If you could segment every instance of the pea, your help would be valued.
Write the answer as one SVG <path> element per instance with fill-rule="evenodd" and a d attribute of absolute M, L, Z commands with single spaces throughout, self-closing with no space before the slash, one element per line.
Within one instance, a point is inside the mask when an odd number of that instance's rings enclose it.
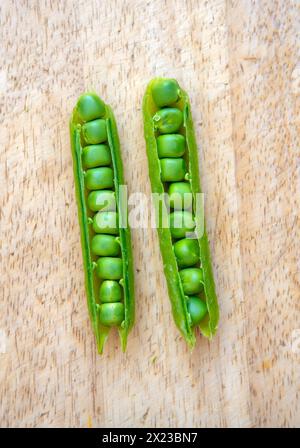
<path fill-rule="evenodd" d="M 159 110 L 154 116 L 153 119 L 155 128 L 162 134 L 167 134 L 177 132 L 181 126 L 183 121 L 183 114 L 179 109 L 175 108 L 167 108 Z"/>
<path fill-rule="evenodd" d="M 164 182 L 173 182 L 183 180 L 186 172 L 186 167 L 185 162 L 183 158 L 165 158 L 160 160 L 161 174 L 161 180 Z"/>
<path fill-rule="evenodd" d="M 184 154 L 185 150 L 185 137 L 180 134 L 166 134 L 158 136 L 157 140 L 157 146 L 158 154 L 159 158 L 170 157 L 180 157 Z"/>
<path fill-rule="evenodd" d="M 183 238 L 185 237 L 187 232 L 192 232 L 195 227 L 195 224 L 192 213 L 191 213 L 187 211 L 176 211 L 170 214 L 170 228 L 171 236 L 174 238 Z"/>
<path fill-rule="evenodd" d="M 189 182 L 174 182 L 176 183 L 171 183 L 168 190 L 169 200 L 170 207 L 176 210 L 187 209 L 192 208 L 193 198 L 191 188 Z"/>
<path fill-rule="evenodd" d="M 92 93 L 88 93 L 79 97 L 76 108 L 77 113 L 80 119 L 84 122 L 93 120 L 99 118 L 103 117 L 105 113 L 105 105 L 103 101 L 96 95 Z"/>
<path fill-rule="evenodd" d="M 122 289 L 120 285 L 117 281 L 111 280 L 105 280 L 101 283 L 99 294 L 101 303 L 110 303 L 117 302 L 121 301 L 122 297 Z"/>
<path fill-rule="evenodd" d="M 91 245 L 91 249 L 93 253 L 93 254 L 101 256 L 115 256 L 119 255 L 120 251 L 120 246 L 117 241 L 115 237 L 115 236 L 103 234 L 98 235 L 98 234 L 92 238 Z"/>
<path fill-rule="evenodd" d="M 83 164 L 85 168 L 92 168 L 100 166 L 106 166 L 111 164 L 111 158 L 110 151 L 108 146 L 104 144 L 99 144 L 97 145 L 90 145 L 83 148 L 82 156 L 83 160 Z"/>
<path fill-rule="evenodd" d="M 134 323 L 134 275 L 130 231 L 129 227 L 123 228 L 123 223 L 119 222 L 117 210 L 120 204 L 122 214 L 127 211 L 125 202 L 128 200 L 123 195 L 119 202 L 118 192 L 125 183 L 120 145 L 115 117 L 111 108 L 103 103 L 99 97 L 91 92 L 81 96 L 73 110 L 70 125 L 71 146 L 76 196 L 80 229 L 81 233 L 83 262 L 85 273 L 85 285 L 89 312 L 96 339 L 98 352 L 101 354 L 111 326 L 123 324 L 119 332 L 122 351 L 126 349 L 128 335 Z"/>
<path fill-rule="evenodd" d="M 121 325 L 121 324 L 124 319 L 125 315 L 125 311 L 123 303 L 122 303 L 116 302 L 118 303 L 105 303 L 101 305 L 100 304 L 99 316 L 99 320 L 102 325 L 107 326 L 117 326 Z"/>
<path fill-rule="evenodd" d="M 191 317 L 192 323 L 194 326 L 199 324 L 203 318 L 204 318 L 208 311 L 206 302 L 202 300 L 198 297 L 190 296 L 187 302 L 187 308 L 189 313 Z"/>
<path fill-rule="evenodd" d="M 91 191 L 88 196 L 87 201 L 89 209 L 93 211 L 115 211 L 116 209 L 116 203 L 115 192 L 110 190 L 98 190 L 96 191 Z"/>
<path fill-rule="evenodd" d="M 117 280 L 122 278 L 123 274 L 123 267 L 122 258 L 108 257 L 100 257 L 97 262 L 97 273 L 100 278 L 104 279 L 113 280 Z"/>
<path fill-rule="evenodd" d="M 119 233 L 118 228 L 118 213 L 116 212 L 111 211 L 103 212 L 100 211 L 94 216 L 93 221 L 93 230 L 97 233 L 101 233 L 117 235 Z"/>
<path fill-rule="evenodd" d="M 112 188 L 114 185 L 114 174 L 112 169 L 106 166 L 104 167 L 96 168 L 92 168 L 87 171 L 85 177 L 85 185 L 88 190 L 102 190 L 105 188 Z"/>
<path fill-rule="evenodd" d="M 186 294 L 190 295 L 198 293 L 203 289 L 203 271 L 199 268 L 187 268 L 180 271 L 179 272 L 181 279 L 184 292 Z"/>
<path fill-rule="evenodd" d="M 153 193 L 167 192 L 154 202 L 158 235 L 163 263 L 174 320 L 176 325 L 190 347 L 194 347 L 196 342 L 194 326 L 203 318 L 205 303 L 209 304 L 207 317 L 200 323 L 200 331 L 206 337 L 210 338 L 216 333 L 219 317 L 219 312 L 210 258 L 209 244 L 207 236 L 201 225 L 204 218 L 203 204 L 196 204 L 197 195 L 200 191 L 200 180 L 198 170 L 198 152 L 195 135 L 190 101 L 187 92 L 180 88 L 175 80 L 156 78 L 148 84 L 143 100 L 144 133 L 146 144 L 150 182 Z M 181 172 L 182 166 L 177 165 L 179 158 L 183 158 L 186 164 L 185 175 Z M 193 300 L 185 307 L 191 295 Z M 174 159 L 173 165 L 169 160 Z M 202 298 L 205 302 L 201 303 Z"/>
<path fill-rule="evenodd" d="M 187 267 L 195 265 L 199 260 L 199 245 L 197 240 L 185 238 L 178 241 L 174 244 L 174 250 L 177 261 L 179 267 Z"/>
<path fill-rule="evenodd" d="M 106 121 L 103 119 L 98 119 L 85 123 L 82 127 L 82 134 L 84 139 L 87 144 L 97 144 L 105 142 L 107 140 Z"/>
<path fill-rule="evenodd" d="M 158 79 L 153 83 L 152 90 L 152 94 L 154 101 L 158 107 L 162 107 L 171 105 L 171 104 L 176 102 L 179 98 L 180 90 L 179 86 L 176 80 L 172 79 Z"/>

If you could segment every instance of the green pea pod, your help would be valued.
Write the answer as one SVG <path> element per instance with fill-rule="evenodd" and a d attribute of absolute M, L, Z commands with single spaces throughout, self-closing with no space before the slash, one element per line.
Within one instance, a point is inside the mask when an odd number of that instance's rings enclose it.
<path fill-rule="evenodd" d="M 107 337 L 112 326 L 117 326 L 121 342 L 122 350 L 125 351 L 129 332 L 133 326 L 135 309 L 134 300 L 134 280 L 130 230 L 127 224 L 127 211 L 126 204 L 121 196 L 120 186 L 124 185 L 123 169 L 117 128 L 114 116 L 111 108 L 103 103 L 98 96 L 93 93 L 87 93 L 80 97 L 73 111 L 70 123 L 70 130 L 76 197 L 78 208 L 78 212 L 85 277 L 85 284 L 89 313 L 96 339 L 98 351 L 101 355 Z M 108 165 L 113 171 L 113 191 L 110 195 L 115 195 L 117 212 L 122 218 L 118 220 L 118 235 L 111 236 L 102 241 L 109 244 L 109 238 L 114 239 L 112 247 L 116 256 L 121 257 L 122 278 L 117 280 L 118 284 L 122 286 L 122 303 L 117 298 L 117 303 L 105 303 L 105 299 L 101 300 L 99 293 L 100 287 L 104 280 L 97 273 L 97 262 L 100 258 L 91 251 L 92 240 L 95 235 L 92 224 L 96 212 L 89 208 L 88 197 L 90 192 L 87 187 L 86 175 L 84 163 L 87 159 L 90 167 Z M 110 151 L 110 155 L 103 152 L 107 147 L 97 144 L 100 140 L 105 141 Z M 92 153 L 90 157 L 83 153 L 83 148 Z M 121 256 L 116 249 L 116 240 L 120 246 Z M 98 189 L 104 187 L 97 185 L 94 189 L 100 192 L 105 190 Z M 108 260 L 106 270 L 110 269 Z M 84 132 L 84 127 L 89 130 Z"/>
<path fill-rule="evenodd" d="M 182 143 L 178 139 L 178 135 L 183 135 L 186 141 L 186 149 L 183 157 L 186 163 L 187 171 L 185 179 L 191 187 L 193 205 L 196 203 L 196 194 L 201 192 L 198 165 L 198 154 L 188 94 L 180 88 L 176 80 L 157 78 L 148 83 L 143 102 L 144 131 L 152 193 L 165 194 L 170 185 L 180 187 L 180 183 L 168 184 L 164 173 L 161 169 L 162 165 L 159 157 L 177 157 L 182 155 Z M 202 271 L 201 280 L 203 291 L 199 293 L 201 321 L 198 323 L 198 317 L 190 314 L 196 307 L 192 306 L 197 298 L 185 294 L 180 273 L 180 262 L 178 265 L 174 249 L 176 241 L 172 235 L 169 227 L 163 225 L 160 219 L 157 225 L 160 247 L 172 310 L 175 323 L 190 347 L 194 347 L 196 341 L 195 337 L 194 322 L 198 325 L 202 334 L 210 339 L 216 332 L 219 318 L 219 312 L 212 270 L 208 240 L 205 228 L 200 232 L 198 224 L 199 214 L 198 209 L 196 221 L 196 240 L 199 246 L 199 260 L 197 269 Z M 179 127 L 177 117 L 171 123 L 174 107 L 183 113 L 183 123 Z M 159 122 L 162 116 L 167 117 L 167 123 L 170 130 L 167 135 Z M 163 200 L 159 205 L 160 209 L 157 213 L 168 214 L 166 205 Z M 193 250 L 191 254 L 192 264 L 195 263 L 198 251 Z M 207 307 L 207 314 L 202 319 L 203 311 Z M 178 180 L 174 171 L 174 181 Z M 192 304 L 187 305 L 189 299 Z M 172 106 L 168 110 L 166 106 Z M 169 176 L 172 177 L 172 169 Z M 204 213 L 202 208 L 200 215 Z M 175 238 L 179 236 L 175 232 Z M 159 151 L 157 142 L 159 142 Z"/>

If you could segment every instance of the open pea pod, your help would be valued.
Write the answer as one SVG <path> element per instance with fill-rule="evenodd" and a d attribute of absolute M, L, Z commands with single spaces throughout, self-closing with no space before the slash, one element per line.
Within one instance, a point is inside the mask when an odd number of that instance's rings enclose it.
<path fill-rule="evenodd" d="M 94 93 L 86 93 L 80 97 L 73 111 L 70 123 L 70 130 L 75 186 L 85 276 L 85 285 L 89 312 L 96 339 L 98 351 L 102 353 L 105 342 L 112 327 L 117 327 L 121 341 L 122 350 L 125 352 L 128 334 L 133 325 L 135 308 L 134 301 L 134 280 L 130 230 L 127 221 L 127 206 L 122 191 L 124 180 L 120 146 L 115 119 L 111 108 L 107 105 Z"/>
<path fill-rule="evenodd" d="M 219 317 L 219 312 L 210 257 L 208 239 L 205 229 L 203 205 L 199 207 L 198 195 L 201 191 L 198 166 L 198 155 L 189 99 L 185 91 L 181 89 L 176 80 L 164 78 L 156 78 L 148 84 L 143 102 L 144 131 L 152 192 L 163 196 L 163 200 L 155 203 L 157 210 L 157 228 L 165 275 L 175 323 L 190 347 L 194 347 L 196 341 L 195 336 L 195 327 L 199 327 L 202 334 L 210 339 L 216 333 Z M 184 201 L 175 202 L 175 195 Z M 163 216 L 168 217 L 166 226 Z M 179 224 L 174 226 L 176 218 Z"/>

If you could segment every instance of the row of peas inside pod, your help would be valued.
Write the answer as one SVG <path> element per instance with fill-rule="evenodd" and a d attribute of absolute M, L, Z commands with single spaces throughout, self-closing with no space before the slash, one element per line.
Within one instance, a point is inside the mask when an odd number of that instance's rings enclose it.
<path fill-rule="evenodd" d="M 115 190 L 114 173 L 111 154 L 107 139 L 107 127 L 105 117 L 105 104 L 97 95 L 88 93 L 81 96 L 77 103 L 76 109 L 78 117 L 81 123 L 82 165 L 85 171 L 84 176 L 84 181 L 89 212 L 90 232 L 92 233 L 91 250 L 95 264 L 95 270 L 99 280 L 99 320 L 101 324 L 108 327 L 121 325 L 124 319 L 123 282 L 123 264 L 119 239 L 118 212 Z"/>
<path fill-rule="evenodd" d="M 169 225 L 173 243 L 173 247 L 176 258 L 183 289 L 187 302 L 187 308 L 194 326 L 198 325 L 207 314 L 207 308 L 203 286 L 203 272 L 200 265 L 199 245 L 197 239 L 191 237 L 195 228 L 194 203 L 189 179 L 190 175 L 188 171 L 188 157 L 186 149 L 186 141 L 185 130 L 183 126 L 183 114 L 178 105 L 180 100 L 180 88 L 176 80 L 170 79 L 159 79 L 152 85 L 152 96 L 158 110 L 153 117 L 154 126 L 156 131 L 156 140 L 158 156 L 160 160 L 160 174 L 168 200 L 168 208 L 171 212 L 169 216 Z"/>

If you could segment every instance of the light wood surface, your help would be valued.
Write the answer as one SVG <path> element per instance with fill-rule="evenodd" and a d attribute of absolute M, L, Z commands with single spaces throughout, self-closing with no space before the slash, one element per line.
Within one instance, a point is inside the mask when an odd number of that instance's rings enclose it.
<path fill-rule="evenodd" d="M 241 0 L 69 1 L 1 0 L 0 129 L 0 208 L 1 230 L 0 327 L 0 426 L 54 427 L 201 426 L 299 426 L 299 371 L 300 351 L 299 288 L 300 200 L 299 105 L 300 83 L 299 46 L 299 2 L 290 0 Z M 97 356 L 86 305 L 68 126 L 69 115 L 78 96 L 87 89 L 94 89 L 113 107 L 117 119 L 129 191 L 150 194 L 140 102 L 147 82 L 156 75 L 175 77 L 190 94 L 199 148 L 200 167 L 214 270 L 221 311 L 221 319 L 217 337 L 211 343 L 199 336 L 197 347 L 191 355 L 172 321 L 155 229 L 134 229 L 133 236 L 136 276 L 136 323 L 125 355 L 120 352 L 117 335 L 111 335 L 103 357 Z"/>

